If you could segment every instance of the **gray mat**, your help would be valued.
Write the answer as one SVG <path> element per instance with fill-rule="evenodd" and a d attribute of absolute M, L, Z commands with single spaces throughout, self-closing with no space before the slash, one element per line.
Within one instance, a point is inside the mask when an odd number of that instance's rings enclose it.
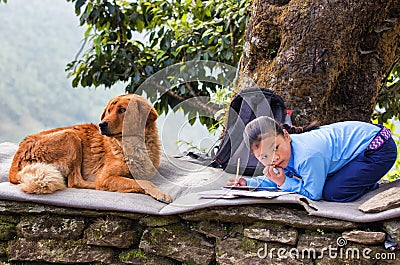
<path fill-rule="evenodd" d="M 11 184 L 6 180 L 12 157 L 18 146 L 12 143 L 0 143 L 0 200 L 25 201 L 58 206 L 98 210 L 120 211 L 158 215 L 170 215 L 217 206 L 236 206 L 254 204 L 300 204 L 311 215 L 357 222 L 372 222 L 395 218 L 400 216 L 400 208 L 392 209 L 377 213 L 363 213 L 357 209 L 360 205 L 375 195 L 392 187 L 400 187 L 400 181 L 389 183 L 353 202 L 347 203 L 336 203 L 321 201 L 313 201 L 296 194 L 290 194 L 271 199 L 249 198 L 221 199 L 203 199 L 198 195 L 205 191 L 218 190 L 226 184 L 228 178 L 232 176 L 219 169 L 211 168 L 189 162 L 183 159 L 174 158 L 167 156 L 163 156 L 159 173 L 152 180 L 163 190 L 170 193 L 174 198 L 174 202 L 170 204 L 161 203 L 146 195 L 141 194 L 108 192 L 84 189 L 74 189 L 70 188 L 47 195 L 32 195 L 21 192 L 16 185 Z"/>

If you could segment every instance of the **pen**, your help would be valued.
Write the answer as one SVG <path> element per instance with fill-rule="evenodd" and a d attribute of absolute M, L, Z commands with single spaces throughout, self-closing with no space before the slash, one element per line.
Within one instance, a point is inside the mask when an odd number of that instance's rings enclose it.
<path fill-rule="evenodd" d="M 278 167 L 281 168 L 280 166 L 276 166 L 272 164 L 270 164 L 266 166 L 273 166 L 273 171 L 275 174 L 279 174 L 279 170 L 277 169 Z"/>
<path fill-rule="evenodd" d="M 237 166 L 235 180 L 235 186 L 239 184 L 238 182 L 239 178 L 240 161 L 240 157 L 239 157 L 237 162 Z"/>

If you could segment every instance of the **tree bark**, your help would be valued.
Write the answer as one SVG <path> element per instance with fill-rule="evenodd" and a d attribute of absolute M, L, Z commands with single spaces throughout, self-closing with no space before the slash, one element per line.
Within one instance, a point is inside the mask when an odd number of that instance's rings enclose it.
<path fill-rule="evenodd" d="M 376 104 L 376 100 L 382 79 L 388 72 L 396 57 L 400 55 L 400 2 L 396 0 L 290 0 L 252 0 L 251 16 L 247 26 L 243 56 L 239 67 L 242 75 L 252 78 L 258 86 L 272 89 L 283 97 L 289 109 L 293 110 L 292 121 L 298 125 L 303 125 L 313 120 L 318 120 L 323 124 L 346 120 L 356 120 L 369 121 Z"/>

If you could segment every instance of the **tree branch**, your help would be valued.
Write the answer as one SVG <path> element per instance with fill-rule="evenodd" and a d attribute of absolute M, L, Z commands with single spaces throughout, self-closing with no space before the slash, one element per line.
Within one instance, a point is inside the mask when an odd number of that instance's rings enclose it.
<path fill-rule="evenodd" d="M 198 96 L 199 100 L 193 100 L 197 98 L 198 97 L 184 97 L 179 95 L 169 88 L 166 87 L 156 83 L 152 83 L 152 85 L 158 89 L 162 94 L 165 93 L 174 98 L 180 100 L 178 101 L 184 102 L 188 105 L 193 107 L 196 110 L 203 112 L 209 116 L 214 117 L 214 115 L 217 111 L 221 109 L 221 106 L 217 104 L 213 103 L 209 101 L 205 103 L 201 102 L 204 97 L 199 98 Z"/>

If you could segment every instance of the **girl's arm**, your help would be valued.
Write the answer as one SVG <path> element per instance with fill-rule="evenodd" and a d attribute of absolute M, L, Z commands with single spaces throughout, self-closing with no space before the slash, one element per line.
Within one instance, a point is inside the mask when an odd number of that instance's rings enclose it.
<path fill-rule="evenodd" d="M 276 188 L 278 187 L 275 183 L 264 176 L 260 176 L 256 177 L 241 177 L 236 179 L 231 177 L 228 181 L 227 186 L 243 186 L 262 187 L 267 187 Z"/>
<path fill-rule="evenodd" d="M 265 187 L 278 188 L 278 186 L 271 180 L 266 177 L 267 176 L 261 175 L 263 176 L 251 177 L 247 177 L 245 178 L 247 182 L 247 186 L 258 187 Z"/>
<path fill-rule="evenodd" d="M 279 188 L 285 191 L 295 192 L 309 198 L 313 200 L 318 200 L 322 199 L 322 193 L 328 169 L 324 160 L 321 156 L 312 156 L 298 166 L 301 177 L 301 179 L 293 178 L 286 177 L 284 182 Z"/>

